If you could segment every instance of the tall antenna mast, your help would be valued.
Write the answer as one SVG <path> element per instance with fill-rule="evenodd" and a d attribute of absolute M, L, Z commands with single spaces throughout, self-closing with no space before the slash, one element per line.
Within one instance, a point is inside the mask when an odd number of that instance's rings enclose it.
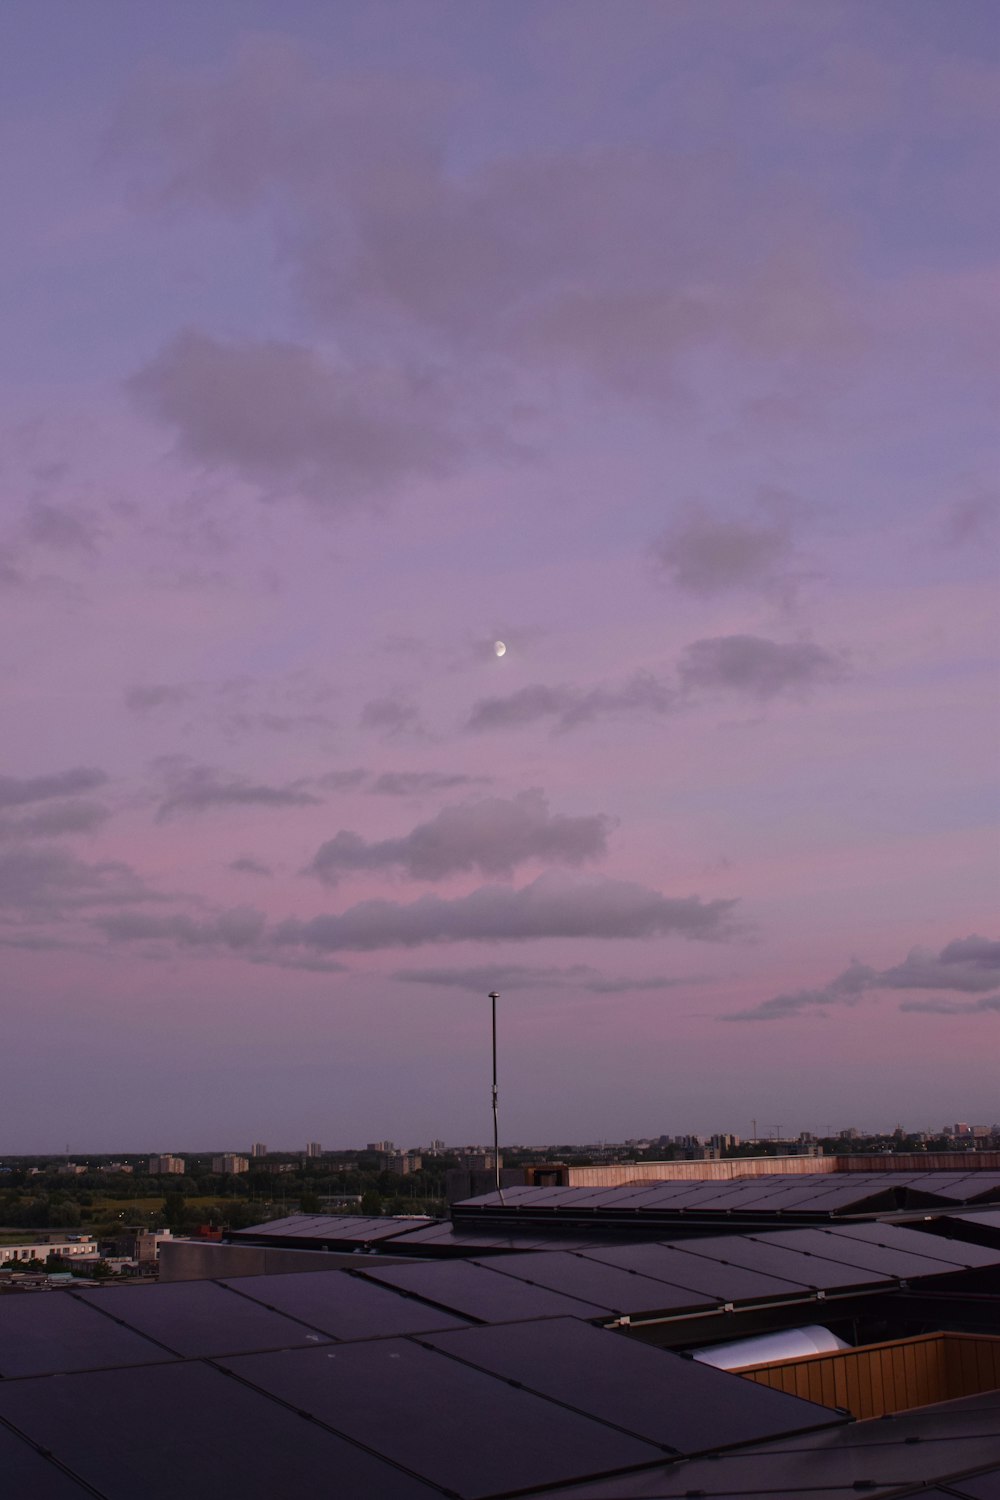
<path fill-rule="evenodd" d="M 496 991 L 490 992 L 492 1027 L 492 1106 L 493 1128 L 494 1163 L 495 1189 L 502 1204 L 502 1197 L 500 1173 L 498 1131 L 497 1049 L 496 1005 L 499 995 Z"/>

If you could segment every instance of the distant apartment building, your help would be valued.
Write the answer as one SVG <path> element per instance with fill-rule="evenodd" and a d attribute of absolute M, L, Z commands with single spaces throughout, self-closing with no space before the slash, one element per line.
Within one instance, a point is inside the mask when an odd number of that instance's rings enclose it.
<path fill-rule="evenodd" d="M 151 1175 L 159 1175 L 168 1174 L 183 1175 L 185 1170 L 185 1163 L 183 1158 L 169 1154 L 151 1155 L 148 1161 L 148 1170 Z"/>
<path fill-rule="evenodd" d="M 111 1162 L 93 1169 L 98 1173 L 104 1175 L 129 1175 L 133 1174 L 133 1167 L 131 1164 L 119 1162 Z"/>
<path fill-rule="evenodd" d="M 729 1133 L 718 1133 L 712 1135 L 709 1142 L 710 1147 L 717 1150 L 727 1150 L 739 1148 L 742 1139 L 737 1135 Z"/>
<path fill-rule="evenodd" d="M 396 1152 L 380 1153 L 379 1158 L 379 1170 L 400 1175 L 407 1175 L 422 1169 L 422 1157 L 418 1152 L 409 1152 Z"/>
<path fill-rule="evenodd" d="M 89 1169 L 87 1165 L 70 1162 L 66 1162 L 59 1165 L 57 1170 L 59 1175 L 64 1175 L 77 1176 L 85 1174 Z"/>
<path fill-rule="evenodd" d="M 393 1141 L 389 1140 L 380 1140 L 382 1141 L 369 1142 L 365 1148 L 367 1152 L 379 1154 L 387 1154 L 395 1152 L 395 1145 Z"/>
<path fill-rule="evenodd" d="M 241 1155 L 227 1153 L 212 1157 L 212 1172 L 216 1174 L 231 1175 L 236 1175 L 248 1172 L 249 1168 L 249 1159 Z"/>
<path fill-rule="evenodd" d="M 321 1142 L 312 1141 L 307 1144 L 306 1151 L 307 1158 L 317 1158 L 323 1155 Z"/>
<path fill-rule="evenodd" d="M 261 1142 L 257 1142 L 252 1145 L 251 1157 L 255 1159 L 267 1156 L 267 1145 Z"/>
<path fill-rule="evenodd" d="M 461 1167 L 466 1171 L 471 1172 L 495 1171 L 497 1166 L 503 1168 L 503 1157 L 501 1152 L 498 1161 L 492 1151 L 470 1149 L 460 1154 L 458 1159 Z"/>

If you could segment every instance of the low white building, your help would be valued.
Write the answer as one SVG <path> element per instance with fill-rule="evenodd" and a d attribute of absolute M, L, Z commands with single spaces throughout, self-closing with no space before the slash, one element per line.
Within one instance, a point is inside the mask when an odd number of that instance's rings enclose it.
<path fill-rule="evenodd" d="M 97 1255 L 97 1243 L 92 1235 L 68 1237 L 54 1237 L 50 1240 L 28 1244 L 0 1245 L 0 1267 L 8 1267 L 34 1260 L 45 1262 L 50 1254 L 66 1259 Z"/>

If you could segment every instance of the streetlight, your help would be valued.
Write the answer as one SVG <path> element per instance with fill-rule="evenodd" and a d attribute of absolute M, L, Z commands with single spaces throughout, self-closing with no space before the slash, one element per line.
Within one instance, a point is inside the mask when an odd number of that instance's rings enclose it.
<path fill-rule="evenodd" d="M 499 997 L 498 992 L 490 992 L 492 1023 L 492 1105 L 495 1185 L 496 1191 L 502 1204 L 499 1156 L 498 1133 L 497 1077 L 497 1043 L 496 1020 L 496 1003 Z"/>

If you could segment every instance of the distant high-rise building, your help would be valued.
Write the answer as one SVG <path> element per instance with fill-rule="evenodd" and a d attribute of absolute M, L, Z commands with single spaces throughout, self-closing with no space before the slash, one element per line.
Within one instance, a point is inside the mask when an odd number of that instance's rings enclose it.
<path fill-rule="evenodd" d="M 391 1153 L 395 1151 L 395 1146 L 393 1141 L 389 1140 L 380 1140 L 382 1141 L 369 1142 L 366 1147 L 367 1152 L 380 1153 Z"/>
<path fill-rule="evenodd" d="M 379 1155 L 379 1170 L 403 1175 L 422 1170 L 422 1157 L 418 1152 L 397 1152 L 383 1153 Z"/>
<path fill-rule="evenodd" d="M 235 1154 L 226 1153 L 212 1158 L 212 1170 L 214 1174 L 235 1175 L 246 1173 L 249 1169 L 249 1162 L 246 1157 Z"/>
<path fill-rule="evenodd" d="M 307 1157 L 316 1158 L 322 1156 L 322 1148 L 321 1143 L 313 1141 L 307 1144 L 306 1153 Z"/>
<path fill-rule="evenodd" d="M 182 1175 L 185 1170 L 185 1163 L 183 1158 L 167 1154 L 149 1156 L 148 1170 L 151 1175 L 169 1174 Z"/>
<path fill-rule="evenodd" d="M 265 1143 L 257 1142 L 252 1145 L 251 1157 L 256 1158 L 267 1156 L 267 1147 Z"/>

